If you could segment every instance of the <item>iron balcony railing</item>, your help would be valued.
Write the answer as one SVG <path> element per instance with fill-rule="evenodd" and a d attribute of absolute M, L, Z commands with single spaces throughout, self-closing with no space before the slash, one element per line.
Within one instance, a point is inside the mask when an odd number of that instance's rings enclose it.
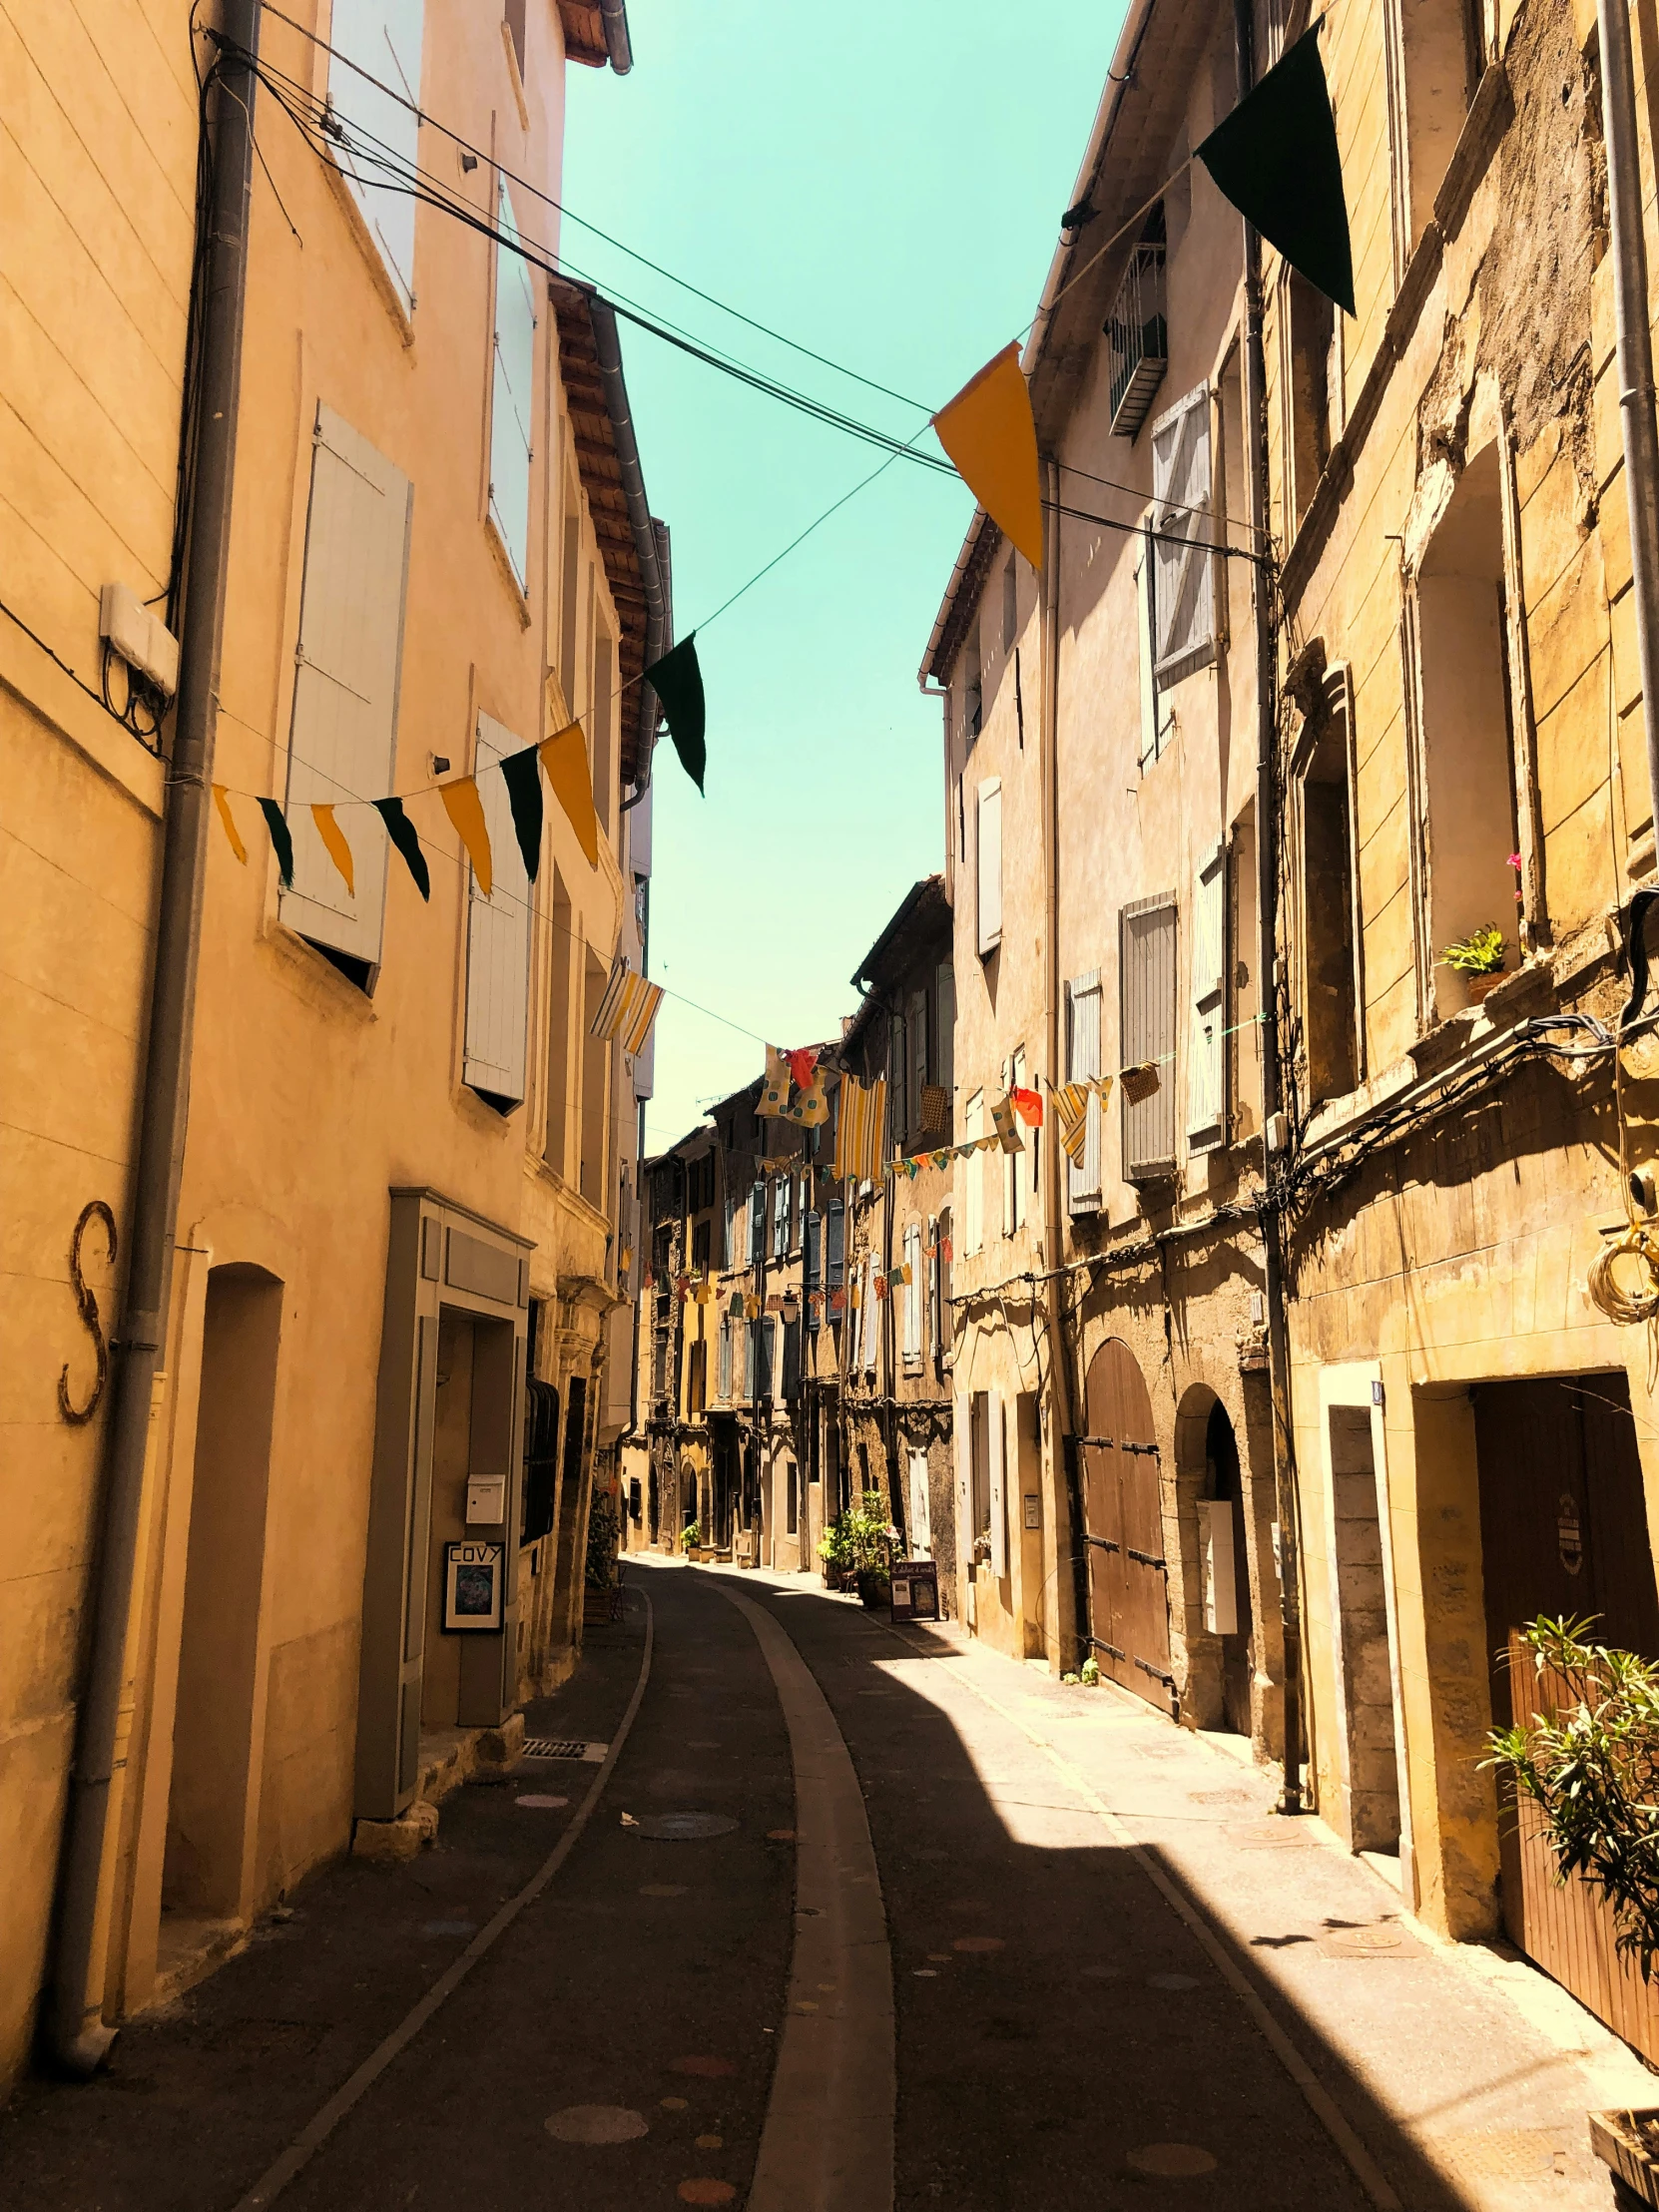
<path fill-rule="evenodd" d="M 1154 395 L 1166 371 L 1168 355 L 1165 286 L 1165 248 L 1162 243 L 1144 242 L 1136 247 L 1105 329 L 1112 349 L 1111 404 L 1111 433 L 1133 438 L 1146 419 Z"/>

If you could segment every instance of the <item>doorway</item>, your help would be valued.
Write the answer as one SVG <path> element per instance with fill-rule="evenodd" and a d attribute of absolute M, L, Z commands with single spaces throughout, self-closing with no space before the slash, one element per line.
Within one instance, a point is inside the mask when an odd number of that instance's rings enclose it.
<path fill-rule="evenodd" d="M 244 1919 L 250 1911 L 264 1730 L 260 1651 L 268 1492 L 283 1289 L 281 1283 L 256 1267 L 222 1266 L 209 1273 L 163 1876 L 163 1914 L 191 1922 Z"/>
<path fill-rule="evenodd" d="M 1327 1405 L 1332 1566 L 1339 1631 L 1337 1642 L 1343 1714 L 1343 1789 L 1350 1849 L 1399 1860 L 1401 1832 L 1400 1754 L 1380 1487 L 1371 1403 L 1334 1403 Z"/>
<path fill-rule="evenodd" d="M 1159 1449 L 1147 1385 L 1127 1345 L 1114 1337 L 1101 1345 L 1089 1366 L 1085 1391 L 1087 1433 L 1080 1440 L 1090 1607 L 1090 1642 L 1104 1674 L 1174 1717 L 1179 1712 L 1175 1681 L 1171 1669 L 1167 1562 L 1165 1557 Z"/>
<path fill-rule="evenodd" d="M 1253 1732 L 1252 1681 L 1255 1664 L 1255 1638 L 1242 1469 L 1235 1431 L 1224 1404 L 1218 1399 L 1211 1408 L 1206 1429 L 1206 1499 L 1200 1513 L 1204 1526 L 1204 1590 L 1206 1626 L 1220 1641 L 1222 1723 L 1226 1731 L 1248 1738 Z"/>

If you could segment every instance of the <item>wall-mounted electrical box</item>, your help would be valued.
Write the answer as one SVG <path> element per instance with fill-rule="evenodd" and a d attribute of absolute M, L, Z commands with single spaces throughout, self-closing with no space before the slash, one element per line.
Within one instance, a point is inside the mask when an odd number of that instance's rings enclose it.
<path fill-rule="evenodd" d="M 125 584 L 106 584 L 101 593 L 100 633 L 116 654 L 170 700 L 176 695 L 178 685 L 180 644 L 157 616 Z"/>

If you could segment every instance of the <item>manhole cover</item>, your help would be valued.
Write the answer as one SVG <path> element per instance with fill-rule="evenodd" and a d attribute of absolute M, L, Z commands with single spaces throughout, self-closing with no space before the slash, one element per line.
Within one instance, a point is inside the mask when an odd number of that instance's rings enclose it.
<path fill-rule="evenodd" d="M 1242 1849 L 1264 1850 L 1309 1848 L 1311 1841 L 1293 1822 L 1286 1820 L 1271 1820 L 1262 1824 L 1231 1828 L 1224 1832 L 1229 1842 Z"/>
<path fill-rule="evenodd" d="M 1425 1945 L 1396 1925 L 1385 1923 L 1349 1928 L 1328 1928 L 1317 1937 L 1318 1947 L 1324 1955 L 1336 1958 L 1421 1958 L 1427 1955 Z"/>
<path fill-rule="evenodd" d="M 530 1759 L 576 1761 L 601 1763 L 609 1751 L 608 1744 L 533 1738 L 529 1738 L 523 1743 L 521 1756 Z"/>
<path fill-rule="evenodd" d="M 637 1825 L 640 1835 L 652 1840 L 685 1841 L 709 1839 L 729 1834 L 737 1830 L 738 1822 L 727 1816 L 704 1812 L 676 1812 L 641 1818 Z"/>

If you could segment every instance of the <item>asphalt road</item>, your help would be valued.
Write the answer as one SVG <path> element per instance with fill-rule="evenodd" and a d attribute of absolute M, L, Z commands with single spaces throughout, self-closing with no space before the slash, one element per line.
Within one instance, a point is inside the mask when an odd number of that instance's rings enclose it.
<path fill-rule="evenodd" d="M 1149 1875 L 1149 1861 L 1070 1784 L 1014 1712 L 970 1694 L 942 1637 L 898 1636 L 854 1605 L 796 1583 L 654 1563 L 629 1569 L 635 1596 L 622 1626 L 595 1631 L 574 1682 L 529 1716 L 531 1734 L 615 1742 L 640 1681 L 650 1615 L 649 1674 L 613 1768 L 528 1764 L 504 1783 L 466 1785 L 445 1803 L 436 1848 L 396 1870 L 342 1861 L 313 1877 L 244 1953 L 165 2012 L 133 2023 L 96 2084 L 26 2083 L 0 2118 L 0 2204 L 56 2212 L 391 2212 L 441 2204 L 481 2212 L 638 2212 L 685 2203 L 747 2205 L 757 2212 L 1053 2212 L 1172 2203 L 1241 2212 L 1358 2212 L 1374 2204 L 1455 2205 L 1388 2134 L 1341 2055 L 1268 2006 L 1247 1964 L 1230 1964 Z M 598 1777 L 599 1793 L 568 1855 L 409 2035 L 409 2016 L 481 1943 L 578 1819 Z M 1340 2141 L 1351 2120 L 1393 2177 L 1365 2186 Z M 1126 1713 L 1149 1760 L 1175 1733 Z M 1044 1679 L 1006 1668 L 1014 1687 L 1058 1695 Z"/>

